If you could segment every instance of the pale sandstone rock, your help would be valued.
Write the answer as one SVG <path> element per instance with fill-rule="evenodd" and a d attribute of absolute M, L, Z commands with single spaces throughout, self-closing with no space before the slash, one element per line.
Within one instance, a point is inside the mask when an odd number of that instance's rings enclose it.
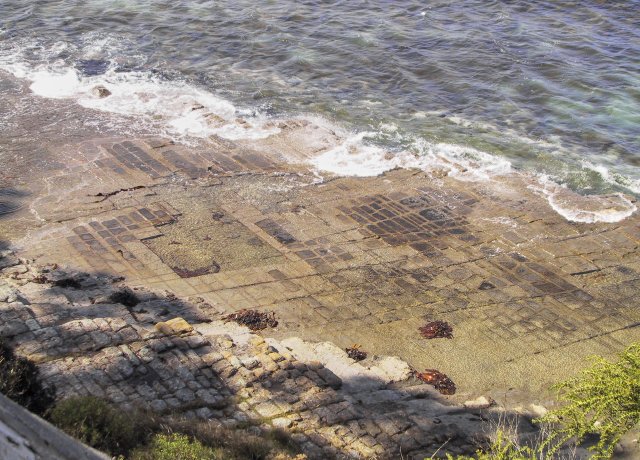
<path fill-rule="evenodd" d="M 154 327 L 157 331 L 167 335 L 171 335 L 178 334 L 188 333 L 193 331 L 193 327 L 186 321 L 182 318 L 178 317 L 165 322 L 157 323 Z"/>
<path fill-rule="evenodd" d="M 496 404 L 496 403 L 491 397 L 481 396 L 475 399 L 466 401 L 463 404 L 465 407 L 473 409 L 481 409 L 488 408 Z"/>
<path fill-rule="evenodd" d="M 275 417 L 283 413 L 282 409 L 274 403 L 270 402 L 265 402 L 254 407 L 254 409 L 260 416 L 268 418 Z"/>
<path fill-rule="evenodd" d="M 529 408 L 530 408 L 531 413 L 536 417 L 540 417 L 544 416 L 548 412 L 547 408 L 541 405 L 534 404 L 530 404 Z"/>
<path fill-rule="evenodd" d="M 369 366 L 369 369 L 376 373 L 378 373 L 385 381 L 390 382 L 404 381 L 410 377 L 412 373 L 411 368 L 407 363 L 396 357 L 382 357 L 374 360 L 373 364 Z"/>
<path fill-rule="evenodd" d="M 242 365 L 246 368 L 250 370 L 252 370 L 259 366 L 260 363 L 259 360 L 254 357 L 249 357 L 241 360 Z"/>
<path fill-rule="evenodd" d="M 323 458 L 329 453 L 343 455 L 348 450 L 361 458 L 381 456 L 401 443 L 404 448 L 422 448 L 432 442 L 424 433 L 439 425 L 430 425 L 424 414 L 438 414 L 444 421 L 456 417 L 464 421 L 464 413 L 457 416 L 421 393 L 387 388 L 388 383 L 407 375 L 407 370 L 397 358 L 367 359 L 368 368 L 347 358 L 343 350 L 331 343 L 313 344 L 294 339 L 291 352 L 280 342 L 268 338 L 268 350 L 262 338 L 246 331 L 231 334 L 220 324 L 214 335 L 206 324 L 207 335 L 203 336 L 198 323 L 192 328 L 182 317 L 162 323 L 156 338 L 146 332 L 147 321 L 117 312 L 104 303 L 106 316 L 91 319 L 74 316 L 74 309 L 85 300 L 75 291 L 74 306 L 65 300 L 50 308 L 38 305 L 29 321 L 42 321 L 42 317 L 66 308 L 64 328 L 60 329 L 63 339 L 53 349 L 63 357 L 66 349 L 75 353 L 76 347 L 106 347 L 87 358 L 61 358 L 48 362 L 47 379 L 70 394 L 100 394 L 104 390 L 108 399 L 123 405 L 147 404 L 155 411 L 175 410 L 191 417 L 220 419 L 230 426 L 246 420 L 272 419 L 271 425 L 285 429 L 301 428 L 308 434 L 300 439 L 311 458 Z M 386 414 L 388 434 L 383 435 L 374 418 L 381 413 Z M 43 326 L 42 337 L 59 338 L 56 327 Z M 171 327 L 169 334 L 160 329 L 182 322 L 188 326 L 183 329 Z M 18 302 L 15 315 L 29 310 Z M 0 304 L 0 322 L 9 323 L 1 314 L 4 305 Z M 459 431 L 473 431 L 460 424 Z M 44 288 L 31 290 L 44 295 Z M 350 385 L 338 385 L 344 378 Z M 236 331 L 235 325 L 229 325 L 229 330 Z M 105 335 L 112 343 L 104 344 Z M 398 418 L 411 420 L 402 423 Z M 225 407 L 220 411 L 211 409 Z"/>
<path fill-rule="evenodd" d="M 292 426 L 293 422 L 292 420 L 288 418 L 280 417 L 281 418 L 276 418 L 272 420 L 272 423 L 274 427 L 283 429 L 288 428 Z"/>

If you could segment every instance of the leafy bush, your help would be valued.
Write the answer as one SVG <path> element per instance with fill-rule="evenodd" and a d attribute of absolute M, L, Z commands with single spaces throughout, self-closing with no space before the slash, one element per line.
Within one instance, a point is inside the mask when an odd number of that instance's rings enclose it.
<path fill-rule="evenodd" d="M 35 364 L 27 359 L 15 356 L 13 350 L 4 341 L 0 340 L 0 392 L 32 412 L 41 415 L 45 414 L 53 403 L 55 391 L 51 388 L 44 388 L 41 383 L 39 377 L 39 372 Z"/>
<path fill-rule="evenodd" d="M 600 357 L 592 357 L 593 365 L 583 371 L 576 377 L 556 385 L 560 400 L 564 405 L 548 413 L 537 422 L 553 423 L 552 432 L 543 443 L 549 450 L 550 455 L 557 452 L 560 447 L 570 440 L 583 441 L 588 434 L 595 434 L 599 436 L 599 442 L 590 448 L 594 453 L 593 459 L 606 459 L 611 458 L 615 446 L 624 434 L 637 425 L 640 420 L 640 344 L 634 344 L 621 353 L 617 362 L 610 362 Z"/>
<path fill-rule="evenodd" d="M 146 442 L 152 432 L 151 422 L 138 415 L 123 412 L 101 399 L 89 396 L 67 398 L 57 404 L 50 413 L 50 422 L 68 434 L 97 449 L 104 451 L 112 455 L 126 455 L 134 448 Z"/>
<path fill-rule="evenodd" d="M 197 440 L 191 440 L 188 436 L 180 434 L 156 434 L 152 439 L 148 446 L 135 450 L 129 459 L 134 460 L 222 460 L 227 458 L 223 451 L 205 446 Z"/>
<path fill-rule="evenodd" d="M 594 453 L 590 460 L 603 460 L 612 458 L 615 446 L 625 434 L 640 423 L 640 343 L 636 343 L 624 350 L 617 361 L 611 362 L 601 357 L 592 357 L 593 365 L 584 370 L 577 376 L 555 386 L 561 406 L 534 421 L 542 425 L 541 437 L 533 447 L 521 447 L 506 437 L 501 429 L 497 430 L 495 439 L 487 449 L 477 452 L 475 457 L 453 456 L 447 454 L 447 460 L 521 460 L 552 459 L 557 457 L 560 450 L 566 447 L 569 443 L 580 444 L 591 434 L 597 435 L 598 442 L 588 448 Z"/>

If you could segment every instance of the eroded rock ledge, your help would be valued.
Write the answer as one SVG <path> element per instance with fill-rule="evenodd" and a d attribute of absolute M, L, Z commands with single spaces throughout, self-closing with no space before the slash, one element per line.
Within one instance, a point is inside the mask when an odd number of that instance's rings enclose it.
<path fill-rule="evenodd" d="M 110 400 L 124 409 L 137 404 L 161 413 L 180 414 L 227 426 L 253 430 L 277 427 L 288 430 L 310 458 L 397 458 L 400 452 L 407 458 L 425 458 L 446 443 L 448 453 L 472 452 L 487 430 L 486 420 L 498 416 L 496 411 L 447 405 L 431 387 L 411 378 L 409 367 L 397 358 L 377 358 L 357 363 L 346 356 L 345 352 L 330 343 L 312 344 L 295 338 L 282 341 L 266 339 L 238 325 L 208 320 L 203 312 L 208 306 L 200 299 L 183 300 L 172 295 L 139 288 L 131 290 L 118 278 L 66 271 L 53 266 L 39 266 L 7 256 L 0 279 L 0 334 L 12 344 L 17 353 L 37 362 L 45 384 L 55 386 L 59 399 L 74 395 L 92 395 Z"/>

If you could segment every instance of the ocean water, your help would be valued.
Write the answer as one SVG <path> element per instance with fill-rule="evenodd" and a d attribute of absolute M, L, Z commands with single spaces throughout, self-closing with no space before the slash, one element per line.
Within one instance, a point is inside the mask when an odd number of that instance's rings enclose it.
<path fill-rule="evenodd" d="M 31 1 L 3 0 L 0 4 L 0 70 L 28 82 L 31 91 L 42 98 L 69 99 L 84 107 L 137 117 L 136 129 L 167 135 L 183 143 L 216 135 L 230 139 L 259 141 L 277 133 L 276 119 L 306 118 L 334 126 L 341 139 L 309 161 L 317 170 L 352 175 L 375 175 L 397 166 L 422 168 L 445 167 L 462 180 L 485 180 L 517 170 L 536 178 L 552 207 L 569 219 L 581 221 L 617 221 L 636 210 L 630 200 L 640 195 L 640 1 L 557 1 L 511 2 L 470 0 L 463 2 L 437 1 L 281 1 L 83 0 Z M 618 213 L 590 214 L 586 217 L 561 207 L 556 191 L 567 189 L 586 195 L 620 194 Z M 96 85 L 105 85 L 113 94 L 101 100 L 91 93 Z"/>

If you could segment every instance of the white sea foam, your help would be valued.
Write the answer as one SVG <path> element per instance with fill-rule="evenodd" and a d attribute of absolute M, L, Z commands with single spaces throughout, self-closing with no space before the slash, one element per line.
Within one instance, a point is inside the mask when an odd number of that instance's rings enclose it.
<path fill-rule="evenodd" d="M 582 167 L 584 168 L 598 173 L 606 183 L 625 188 L 633 193 L 640 194 L 640 180 L 635 180 L 616 172 L 612 172 L 609 168 L 603 165 L 596 164 L 586 161 L 582 161 Z"/>
<path fill-rule="evenodd" d="M 414 168 L 426 171 L 445 170 L 453 177 L 467 181 L 483 181 L 495 176 L 511 172 L 511 165 L 508 160 L 468 147 L 443 143 L 432 144 L 420 139 L 415 141 L 411 149 L 393 152 L 367 141 L 379 135 L 375 132 L 363 132 L 346 136 L 342 143 L 314 157 L 309 161 L 319 170 L 345 176 L 376 176 L 396 168 Z"/>
<path fill-rule="evenodd" d="M 343 176 L 355 176 L 362 177 L 379 175 L 387 171 L 401 166 L 412 167 L 397 154 L 390 154 L 381 147 L 364 143 L 363 138 L 375 136 L 377 133 L 367 132 L 362 132 L 347 137 L 344 142 L 333 148 L 324 152 L 310 160 L 310 163 L 320 171 L 329 172 Z"/>
<path fill-rule="evenodd" d="M 431 167 L 448 169 L 449 175 L 459 180 L 468 181 L 486 181 L 496 176 L 508 174 L 512 172 L 511 162 L 501 157 L 469 147 L 444 143 L 430 144 L 423 142 L 417 142 L 418 148 L 422 150 L 430 160 Z"/>
<path fill-rule="evenodd" d="M 596 195 L 586 196 L 580 195 L 570 190 L 564 185 L 553 182 L 545 175 L 539 177 L 539 185 L 529 187 L 545 196 L 552 209 L 569 221 L 584 223 L 594 223 L 598 222 L 613 223 L 623 220 L 632 215 L 637 209 L 634 203 L 622 194 L 618 193 L 605 195 Z"/>
<path fill-rule="evenodd" d="M 278 128 L 273 126 L 266 127 L 266 118 L 259 115 L 241 112 L 231 103 L 206 91 L 183 82 L 175 81 L 166 81 L 145 72 L 117 72 L 113 69 L 108 69 L 104 74 L 93 76 L 82 76 L 76 69 L 63 65 L 48 64 L 31 67 L 25 64 L 0 64 L 1 69 L 8 71 L 18 78 L 26 79 L 31 82 L 30 90 L 42 97 L 58 99 L 73 99 L 83 107 L 124 115 L 130 115 L 148 119 L 152 124 L 162 126 L 168 135 L 175 137 L 191 136 L 202 138 L 214 135 L 229 139 L 261 139 L 278 132 Z M 94 89 L 98 86 L 103 86 L 112 93 L 107 97 L 101 98 L 94 94 Z"/>
<path fill-rule="evenodd" d="M 426 171 L 441 169 L 447 170 L 448 175 L 464 181 L 488 181 L 497 176 L 512 173 L 511 163 L 506 159 L 473 148 L 443 143 L 432 144 L 422 140 L 416 140 L 412 149 L 398 152 L 391 152 L 380 146 L 366 142 L 380 134 L 373 132 L 363 132 L 345 137 L 344 141 L 337 146 L 321 153 L 310 160 L 311 164 L 320 171 L 324 171 L 343 176 L 376 176 L 396 168 L 414 168 Z M 554 182 L 547 176 L 539 176 L 537 185 L 530 187 L 545 197 L 552 209 L 568 221 L 588 223 L 602 222 L 611 223 L 620 221 L 632 215 L 637 209 L 634 203 L 622 194 L 596 195 L 585 196 L 577 194 L 564 185 Z"/>

